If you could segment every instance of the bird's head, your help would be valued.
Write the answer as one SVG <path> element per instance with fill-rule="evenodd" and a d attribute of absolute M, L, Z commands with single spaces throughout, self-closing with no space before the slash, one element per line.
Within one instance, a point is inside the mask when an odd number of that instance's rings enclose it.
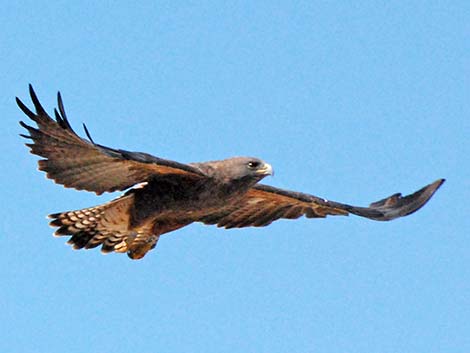
<path fill-rule="evenodd" d="M 271 165 L 258 158 L 250 157 L 233 157 L 225 160 L 213 162 L 210 163 L 214 173 L 214 176 L 223 180 L 226 182 L 235 181 L 245 182 L 250 184 L 254 184 L 269 175 L 273 175 L 274 173 Z"/>

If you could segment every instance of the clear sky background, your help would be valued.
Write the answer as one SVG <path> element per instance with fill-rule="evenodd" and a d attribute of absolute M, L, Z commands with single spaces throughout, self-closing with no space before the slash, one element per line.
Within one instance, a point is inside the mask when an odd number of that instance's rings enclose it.
<path fill-rule="evenodd" d="M 408 352 L 470 352 L 470 147 L 469 40 L 470 6 L 468 1 L 347 2 L 306 1 L 284 2 L 265 1 L 187 2 L 165 1 L 114 2 L 70 1 L 13 1 L 3 3 L 0 25 L 1 186 L 2 216 L 1 220 L 0 301 L 1 309 L 0 352 L 335 352 L 399 353 Z M 196 224 L 162 237 L 156 249 L 140 261 L 131 261 L 124 255 L 103 255 L 98 251 L 72 251 L 63 238 L 53 238 L 45 216 L 49 213 L 77 209 L 105 202 L 119 194 L 102 196 L 66 189 L 46 179 L 37 169 L 37 157 L 29 154 L 18 134 L 23 132 L 17 122 L 25 118 L 13 101 L 16 95 L 30 105 L 27 84 L 32 83 L 46 109 L 52 113 L 57 90 L 62 92 L 67 113 L 77 132 L 85 121 L 95 141 L 113 147 L 142 151 L 183 162 L 204 161 L 239 155 L 259 156 L 273 165 L 277 175 L 265 183 L 352 204 L 365 205 L 396 192 L 410 193 L 440 177 L 448 180 L 424 209 L 410 216 L 386 224 L 350 216 L 315 220 L 279 221 L 269 227 L 229 231 Z"/>

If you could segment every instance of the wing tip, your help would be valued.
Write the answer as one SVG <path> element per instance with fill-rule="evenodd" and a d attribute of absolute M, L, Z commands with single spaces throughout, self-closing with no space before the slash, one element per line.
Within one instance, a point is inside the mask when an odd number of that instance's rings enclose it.
<path fill-rule="evenodd" d="M 446 180 L 447 179 L 442 178 L 438 179 L 432 183 L 427 185 L 413 194 L 417 194 L 419 198 L 422 195 L 424 195 L 424 201 L 423 205 L 430 199 L 439 188 L 443 185 Z"/>
<path fill-rule="evenodd" d="M 436 187 L 435 188 L 436 190 L 442 185 L 443 185 L 445 181 L 446 183 L 446 179 L 445 178 L 441 178 L 437 180 L 433 183 L 429 185 Z"/>
<path fill-rule="evenodd" d="M 445 178 L 441 178 L 425 186 L 413 193 L 403 197 L 400 197 L 388 203 L 386 198 L 385 203 L 376 208 L 383 212 L 383 218 L 378 220 L 382 220 L 387 221 L 402 217 L 407 216 L 419 210 L 430 200 L 438 189 L 442 186 L 445 181 Z"/>
<path fill-rule="evenodd" d="M 29 85 L 29 91 L 31 99 L 32 100 L 38 114 L 45 113 L 45 111 L 40 103 L 38 98 L 31 83 Z"/>
<path fill-rule="evenodd" d="M 83 128 L 86 134 L 86 135 L 92 144 L 96 145 L 96 144 L 92 138 L 90 133 L 89 132 L 89 131 L 85 123 L 83 123 Z"/>
<path fill-rule="evenodd" d="M 402 196 L 399 192 L 388 197 L 370 204 L 369 207 L 359 207 L 347 205 L 347 210 L 352 213 L 359 216 L 378 221 L 388 221 L 407 216 L 421 209 L 432 197 L 445 181 L 444 177 L 435 181 L 408 195 Z"/>

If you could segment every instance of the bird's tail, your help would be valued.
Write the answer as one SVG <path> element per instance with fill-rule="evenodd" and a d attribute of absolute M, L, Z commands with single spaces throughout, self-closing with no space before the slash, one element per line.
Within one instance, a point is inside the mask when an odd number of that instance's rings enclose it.
<path fill-rule="evenodd" d="M 133 195 L 129 194 L 104 204 L 79 210 L 63 212 L 49 215 L 52 220 L 49 224 L 54 227 L 58 227 L 54 234 L 56 236 L 71 236 L 67 243 L 72 245 L 73 249 L 90 249 L 101 245 L 101 250 L 103 253 L 116 252 L 127 252 L 130 257 L 134 259 L 143 257 L 147 251 L 154 247 L 158 238 L 149 245 L 149 234 L 139 234 L 142 232 L 131 229 L 130 224 L 130 209 L 133 202 Z M 145 252 L 141 251 L 142 245 L 138 240 L 146 238 Z"/>

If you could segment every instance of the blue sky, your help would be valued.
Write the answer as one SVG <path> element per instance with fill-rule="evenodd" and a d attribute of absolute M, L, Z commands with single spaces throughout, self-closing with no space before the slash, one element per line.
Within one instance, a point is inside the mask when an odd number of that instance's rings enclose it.
<path fill-rule="evenodd" d="M 365 352 L 468 352 L 470 348 L 470 231 L 469 210 L 470 189 L 469 4 L 463 1 L 354 2 L 196 2 L 142 1 L 138 2 L 14 1 L 2 6 L 0 110 L 3 118 L 1 166 L 3 213 L 1 228 L 0 304 L 2 308 L 1 352 Z M 29 104 L 27 85 L 32 82 L 45 108 L 52 113 L 57 90 L 61 90 L 71 123 L 78 131 L 85 121 L 95 141 L 113 147 L 149 152 L 158 156 L 184 162 L 219 159 L 237 155 L 256 155 L 272 164 L 277 174 L 265 183 L 362 206 L 398 191 L 408 193 L 443 176 L 448 180 L 426 207 L 409 217 L 385 223 L 352 217 L 277 222 L 269 227 L 228 231 L 196 224 L 162 237 L 156 249 L 140 261 L 131 261 L 124 255 L 103 255 L 98 251 L 72 251 L 62 239 L 53 238 L 45 216 L 49 213 L 87 207 L 110 200 L 118 194 L 100 196 L 67 189 L 53 183 L 37 170 L 37 158 L 27 152 L 18 134 L 22 132 L 17 122 L 24 117 L 13 101 L 16 95 Z"/>

